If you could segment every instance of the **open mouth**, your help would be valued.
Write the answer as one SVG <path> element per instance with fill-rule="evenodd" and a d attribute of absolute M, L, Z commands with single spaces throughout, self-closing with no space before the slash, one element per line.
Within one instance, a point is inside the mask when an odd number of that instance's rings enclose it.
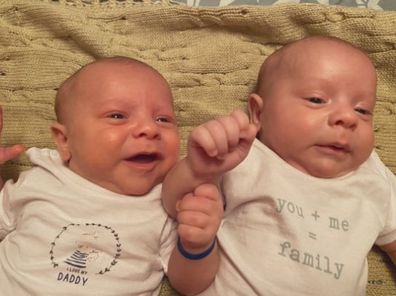
<path fill-rule="evenodd" d="M 128 161 L 141 164 L 146 164 L 154 162 L 160 159 L 160 157 L 158 154 L 154 153 L 144 154 L 146 153 L 142 153 L 133 156 L 127 159 Z"/>

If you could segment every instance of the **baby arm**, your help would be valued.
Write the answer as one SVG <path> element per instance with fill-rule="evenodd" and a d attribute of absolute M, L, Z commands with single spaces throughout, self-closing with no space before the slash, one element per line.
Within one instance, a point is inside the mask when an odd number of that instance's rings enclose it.
<path fill-rule="evenodd" d="M 257 132 L 256 126 L 250 123 L 247 114 L 242 111 L 238 110 L 227 116 L 222 117 L 218 119 L 209 121 L 193 129 L 189 137 L 187 147 L 187 156 L 176 164 L 167 175 L 164 181 L 162 189 L 162 197 L 165 208 L 169 215 L 176 218 L 176 203 L 186 194 L 193 191 L 200 184 L 208 183 L 217 185 L 222 174 L 232 169 L 242 162 L 247 155 L 254 140 Z"/>
<path fill-rule="evenodd" d="M 386 252 L 391 259 L 394 265 L 396 265 L 396 241 L 392 241 L 394 242 L 381 246 L 381 249 Z"/>
<path fill-rule="evenodd" d="M 173 287 L 183 294 L 193 295 L 206 289 L 214 280 L 219 264 L 219 256 L 215 237 L 223 216 L 223 202 L 217 184 L 221 175 L 239 164 L 247 155 L 256 134 L 256 127 L 250 123 L 246 114 L 241 111 L 235 111 L 231 115 L 210 121 L 194 129 L 188 138 L 187 156 L 176 165 L 168 174 L 163 184 L 162 195 L 164 206 L 172 217 L 177 219 L 179 240 L 177 245 L 172 254 L 169 264 L 168 277 Z"/>
<path fill-rule="evenodd" d="M 21 145 L 14 145 L 10 147 L 0 147 L 0 165 L 5 163 L 7 161 L 12 159 L 16 157 L 23 152 L 24 152 L 25 148 Z M 0 106 L 0 135 L 2 130 L 3 124 L 3 116 L 2 109 Z M 3 187 L 4 183 L 1 177 L 0 178 L 0 189 Z"/>
<path fill-rule="evenodd" d="M 170 282 L 173 287 L 184 295 L 194 295 L 206 289 L 213 281 L 217 272 L 219 263 L 219 259 L 215 237 L 223 215 L 223 205 L 220 194 L 217 187 L 212 184 L 202 184 L 196 188 L 193 192 L 186 195 L 178 202 L 177 207 L 178 232 L 179 238 L 177 245 L 173 251 L 169 261 L 168 272 L 168 277 Z"/>

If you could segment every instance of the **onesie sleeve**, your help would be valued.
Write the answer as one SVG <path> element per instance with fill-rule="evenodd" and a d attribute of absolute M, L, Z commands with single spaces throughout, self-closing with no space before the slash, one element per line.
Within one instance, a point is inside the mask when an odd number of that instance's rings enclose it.
<path fill-rule="evenodd" d="M 390 190 L 389 203 L 388 201 L 387 212 L 383 214 L 386 215 L 385 225 L 379 236 L 376 241 L 376 244 L 380 246 L 386 244 L 396 241 L 396 177 L 387 167 L 385 171 Z"/>
<path fill-rule="evenodd" d="M 15 229 L 15 214 L 12 207 L 11 206 L 11 201 L 10 199 L 12 190 L 13 191 L 14 186 L 13 181 L 9 180 L 5 184 L 3 188 L 0 192 L 0 241 L 3 240 L 6 235 L 10 232 Z"/>
<path fill-rule="evenodd" d="M 160 248 L 160 258 L 165 274 L 167 274 L 168 268 L 168 264 L 170 256 L 176 244 L 177 234 L 176 227 L 176 223 L 172 218 L 168 217 L 164 227 L 161 235 Z"/>

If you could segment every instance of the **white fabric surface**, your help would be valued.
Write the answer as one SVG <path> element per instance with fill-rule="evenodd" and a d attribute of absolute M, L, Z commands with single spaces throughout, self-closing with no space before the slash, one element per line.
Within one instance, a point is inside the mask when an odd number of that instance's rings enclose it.
<path fill-rule="evenodd" d="M 126 196 L 114 193 L 98 186 L 82 178 L 64 166 L 55 150 L 31 148 L 28 152 L 29 156 L 35 167 L 23 173 L 15 184 L 7 182 L 0 196 L 0 235 L 8 234 L 0 244 L 0 271 L 1 295 L 125 295 L 158 295 L 162 278 L 175 240 L 174 226 L 162 208 L 160 197 L 161 186 L 157 186 L 147 195 L 143 197 Z"/>
<path fill-rule="evenodd" d="M 382 163 L 374 151 L 370 157 L 357 171 L 335 179 L 320 179 L 305 174 L 290 166 L 260 142 L 256 141 L 246 160 L 224 178 L 223 189 L 226 202 L 225 218 L 218 235 L 219 244 L 223 252 L 220 270 L 214 283 L 203 295 L 248 295 L 339 296 L 364 295 L 367 281 L 367 254 L 375 242 L 382 244 L 396 240 L 396 178 Z"/>

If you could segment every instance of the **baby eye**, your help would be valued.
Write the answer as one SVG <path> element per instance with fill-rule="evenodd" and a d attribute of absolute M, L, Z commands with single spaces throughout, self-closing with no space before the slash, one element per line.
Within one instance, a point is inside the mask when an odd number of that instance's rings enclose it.
<path fill-rule="evenodd" d="M 314 104 L 321 104 L 325 103 L 325 100 L 321 98 L 317 97 L 310 97 L 306 99 L 308 100 L 308 101 Z"/>
<path fill-rule="evenodd" d="M 107 117 L 114 119 L 124 119 L 126 118 L 124 114 L 120 113 L 112 113 Z"/>
<path fill-rule="evenodd" d="M 170 117 L 166 116 L 159 116 L 154 119 L 158 122 L 163 123 L 172 123 L 173 121 Z"/>
<path fill-rule="evenodd" d="M 359 108 L 355 108 L 355 111 L 364 115 L 372 115 L 372 112 L 366 109 L 358 107 Z"/>

